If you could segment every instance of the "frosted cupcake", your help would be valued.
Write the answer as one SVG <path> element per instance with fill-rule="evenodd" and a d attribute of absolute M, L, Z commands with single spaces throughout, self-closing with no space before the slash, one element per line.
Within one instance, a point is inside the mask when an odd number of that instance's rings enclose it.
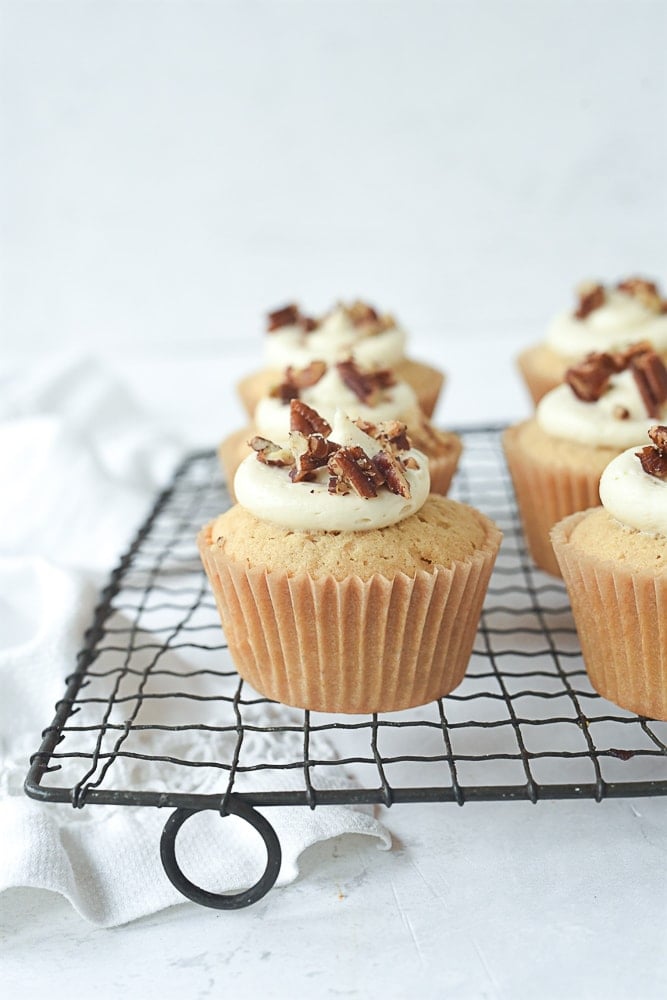
<path fill-rule="evenodd" d="M 430 493 L 428 462 L 393 426 L 378 424 L 367 434 L 342 413 L 337 413 L 333 427 L 311 410 L 309 431 L 291 432 L 287 447 L 260 438 L 253 441 L 254 454 L 243 460 L 234 479 L 238 503 L 205 527 L 198 537 L 199 550 L 215 596 L 229 648 L 239 673 L 258 691 L 271 698 L 303 708 L 342 713 L 390 712 L 422 704 L 445 695 L 461 682 L 467 666 L 486 589 L 502 536 L 492 521 L 470 507 Z"/>
<path fill-rule="evenodd" d="M 657 420 L 667 419 L 667 370 L 661 358 L 645 343 L 618 354 L 595 354 L 568 370 L 563 384 L 545 395 L 538 405 L 534 417 L 508 429 L 503 436 L 503 444 L 517 499 L 520 516 L 531 557 L 538 567 L 559 576 L 559 567 L 551 544 L 550 528 L 568 514 L 599 504 L 599 479 L 607 464 L 623 450 L 644 440 L 648 427 Z"/>
<path fill-rule="evenodd" d="M 551 324 L 544 341 L 525 350 L 517 359 L 519 368 L 535 404 L 549 391 L 563 381 L 566 369 L 581 360 L 590 353 L 618 352 L 639 341 L 647 341 L 667 362 L 667 303 L 655 283 L 642 277 L 627 278 L 612 287 L 591 281 L 579 287 L 575 309 L 558 315 Z"/>
<path fill-rule="evenodd" d="M 408 383 L 415 391 L 420 407 L 429 416 L 433 414 L 444 380 L 443 372 L 423 363 L 407 358 L 405 354 L 406 334 L 391 315 L 379 313 L 371 306 L 358 300 L 349 305 L 340 303 L 322 317 L 314 318 L 303 315 L 297 305 L 289 305 L 268 314 L 264 351 L 264 368 L 244 378 L 238 385 L 238 392 L 249 416 L 253 416 L 258 403 L 280 379 L 282 373 L 287 367 L 304 368 L 314 361 L 323 361 L 329 364 L 352 356 L 365 368 L 392 368 L 400 379 Z"/>
<path fill-rule="evenodd" d="M 285 444 L 291 430 L 298 430 L 299 408 L 292 404 L 297 401 L 315 410 L 330 423 L 339 408 L 353 419 L 362 421 L 369 425 L 397 420 L 407 425 L 407 432 L 414 446 L 425 453 L 428 458 L 432 492 L 446 494 L 457 466 L 462 447 L 459 437 L 453 433 L 436 429 L 420 409 L 415 392 L 407 383 L 397 378 L 391 370 L 367 368 L 350 358 L 330 364 L 317 359 L 304 368 L 287 367 L 281 379 L 257 404 L 253 425 L 236 432 L 224 439 L 219 448 L 219 455 L 228 483 L 232 483 L 238 464 L 250 451 L 249 441 L 256 435 Z"/>
<path fill-rule="evenodd" d="M 553 531 L 553 544 L 569 595 L 587 671 L 594 688 L 604 697 L 623 708 L 654 719 L 667 720 L 667 432 L 667 425 L 655 425 L 649 430 L 650 445 L 628 449 L 610 463 L 602 475 L 600 485 L 601 507 L 574 514 L 558 524 Z"/>

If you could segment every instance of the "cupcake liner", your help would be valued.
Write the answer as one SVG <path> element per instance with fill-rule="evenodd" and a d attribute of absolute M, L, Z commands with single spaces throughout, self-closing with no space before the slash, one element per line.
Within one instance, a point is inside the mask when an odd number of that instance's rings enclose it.
<path fill-rule="evenodd" d="M 394 366 L 394 372 L 398 378 L 408 383 L 416 393 L 420 408 L 428 417 L 432 416 L 444 386 L 445 382 L 445 374 L 437 369 L 423 363 L 406 358 Z"/>
<path fill-rule="evenodd" d="M 519 354 L 516 360 L 518 368 L 528 389 L 534 406 L 536 406 L 545 394 L 560 384 L 563 380 L 566 367 L 564 362 L 558 363 L 555 355 L 546 348 L 540 344 L 528 348 Z"/>
<path fill-rule="evenodd" d="M 574 470 L 560 465 L 539 464 L 522 450 L 519 435 L 521 424 L 507 429 L 503 435 L 503 446 L 515 492 L 524 534 L 531 557 L 537 566 L 554 576 L 560 576 L 560 569 L 552 547 L 550 532 L 553 525 L 568 515 L 587 508 L 599 505 L 599 481 L 602 469 L 593 464 L 587 469 Z"/>
<path fill-rule="evenodd" d="M 458 465 L 462 449 L 462 443 L 458 437 L 451 435 L 451 448 L 447 453 L 431 455 L 426 451 L 425 453 L 429 459 L 429 467 L 431 483 L 430 489 L 432 493 L 437 493 L 443 495 L 447 494 Z"/>
<path fill-rule="evenodd" d="M 552 530 L 553 544 L 568 592 L 589 679 L 598 693 L 622 708 L 655 719 L 667 720 L 667 576 L 597 557 L 579 550 L 570 540 L 575 527 L 588 512 L 584 511 L 567 517 Z"/>
<path fill-rule="evenodd" d="M 281 381 L 282 371 L 268 368 L 256 371 L 246 376 L 238 382 L 236 388 L 237 394 L 248 416 L 252 419 L 260 399 L 268 394 L 273 386 Z"/>
<path fill-rule="evenodd" d="M 355 714 L 395 711 L 424 704 L 447 694 L 462 681 L 470 657 L 483 602 L 501 537 L 495 526 L 490 527 L 486 543 L 470 560 L 410 577 L 399 573 L 392 580 L 377 574 L 365 581 L 355 576 L 338 582 L 331 576 L 315 579 L 304 573 L 291 576 L 286 572 L 243 566 L 229 559 L 222 550 L 210 547 L 210 525 L 197 536 L 200 553 L 211 584 L 231 654 L 240 675 L 263 695 L 286 704 L 317 711 Z"/>

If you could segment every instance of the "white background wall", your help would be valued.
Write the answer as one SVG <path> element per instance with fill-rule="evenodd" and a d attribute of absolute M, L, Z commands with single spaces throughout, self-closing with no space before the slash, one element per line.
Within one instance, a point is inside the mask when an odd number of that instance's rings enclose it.
<path fill-rule="evenodd" d="M 574 282 L 591 274 L 610 279 L 637 270 L 667 280 L 667 3 L 656 0 L 481 0 L 218 2 L 150 0 L 0 0 L 1 73 L 0 140 L 0 336 L 9 350 L 188 347 L 203 352 L 260 335 L 262 311 L 295 296 L 309 309 L 326 308 L 335 298 L 360 294 L 397 313 L 418 341 L 513 335 L 535 340 L 553 312 L 570 301 Z"/>

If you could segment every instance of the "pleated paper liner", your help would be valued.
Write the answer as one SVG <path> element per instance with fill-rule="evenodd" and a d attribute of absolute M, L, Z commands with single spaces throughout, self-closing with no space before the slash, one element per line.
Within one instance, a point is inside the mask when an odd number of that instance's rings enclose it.
<path fill-rule="evenodd" d="M 581 551 L 571 539 L 574 528 L 591 512 L 585 511 L 569 516 L 553 529 L 553 544 L 568 592 L 579 637 L 585 666 L 592 685 L 598 693 L 620 707 L 653 719 L 667 720 L 667 572 L 659 573 L 603 558 Z"/>
<path fill-rule="evenodd" d="M 518 368 L 528 389 L 534 406 L 536 406 L 546 393 L 562 383 L 567 365 L 549 348 L 541 344 L 537 344 L 527 348 L 519 354 L 516 360 Z"/>
<path fill-rule="evenodd" d="M 210 524 L 198 537 L 199 551 L 213 591 L 232 658 L 240 675 L 265 696 L 289 705 L 322 712 L 345 713 L 390 712 L 425 704 L 449 693 L 462 681 L 468 664 L 485 594 L 502 535 L 490 521 L 485 544 L 468 560 L 429 572 L 419 571 L 413 579 L 400 572 L 392 580 L 378 574 L 365 581 L 355 576 L 338 582 L 331 576 L 315 579 L 304 573 L 296 575 L 241 565 L 210 545 Z"/>
<path fill-rule="evenodd" d="M 599 505 L 599 482 L 601 474 L 610 457 L 610 452 L 597 456 L 592 448 L 590 465 L 586 468 L 572 469 L 556 463 L 550 464 L 548 452 L 543 462 L 536 462 L 533 456 L 525 453 L 520 440 L 521 424 L 507 429 L 503 435 L 503 446 L 514 488 L 525 538 L 531 557 L 537 566 L 556 577 L 562 575 L 552 546 L 550 534 L 552 526 L 568 515 L 587 508 Z"/>

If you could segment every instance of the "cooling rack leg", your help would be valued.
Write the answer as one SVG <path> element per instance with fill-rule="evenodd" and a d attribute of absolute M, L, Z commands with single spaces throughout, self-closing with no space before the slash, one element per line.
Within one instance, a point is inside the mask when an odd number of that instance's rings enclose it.
<path fill-rule="evenodd" d="M 210 892 L 191 882 L 183 873 L 176 859 L 175 846 L 177 834 L 187 819 L 202 810 L 179 808 L 171 815 L 165 825 L 160 842 L 160 853 L 163 866 L 168 877 L 174 886 L 185 896 L 196 903 L 218 909 L 237 909 L 251 905 L 263 897 L 275 883 L 281 866 L 281 849 L 279 840 L 273 828 L 265 818 L 249 805 L 231 795 L 226 805 L 227 812 L 236 815 L 254 827 L 262 837 L 267 851 L 267 862 L 265 871 L 259 880 L 253 885 L 239 893 L 229 894 Z"/>

